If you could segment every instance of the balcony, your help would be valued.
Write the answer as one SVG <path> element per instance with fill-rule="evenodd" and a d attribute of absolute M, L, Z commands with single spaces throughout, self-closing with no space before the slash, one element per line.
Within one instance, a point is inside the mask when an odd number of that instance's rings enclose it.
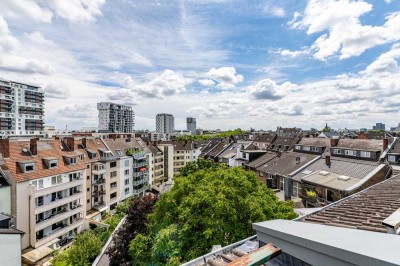
<path fill-rule="evenodd" d="M 52 216 L 45 220 L 43 220 L 36 224 L 35 229 L 35 231 L 38 231 L 50 226 L 55 223 L 61 221 L 70 217 L 83 211 L 83 207 L 82 206 L 71 210 L 66 209 Z"/>
<path fill-rule="evenodd" d="M 144 162 L 139 163 L 135 162 L 133 163 L 133 167 L 136 168 L 143 167 L 148 165 L 148 162 L 146 161 Z"/>
<path fill-rule="evenodd" d="M 143 171 L 141 171 L 135 172 L 133 173 L 133 177 L 138 177 L 146 175 L 148 175 L 149 171 L 147 170 Z"/>
<path fill-rule="evenodd" d="M 35 208 L 35 214 L 38 214 L 66 204 L 72 202 L 81 198 L 82 196 L 83 198 L 83 193 L 81 192 L 70 196 L 64 197 L 47 204 L 45 204 Z"/>
<path fill-rule="evenodd" d="M 145 177 L 147 178 L 140 179 L 142 180 L 137 180 L 132 182 L 133 186 L 137 186 L 145 183 L 148 183 L 149 178 Z"/>
<path fill-rule="evenodd" d="M 74 180 L 70 182 L 62 183 L 57 184 L 50 187 L 37 190 L 35 190 L 35 197 L 44 196 L 48 194 L 49 194 L 60 191 L 61 190 L 65 190 L 70 188 L 75 187 L 79 185 L 83 185 L 83 178 L 81 177 L 78 179 Z"/>
<path fill-rule="evenodd" d="M 145 186 L 139 189 L 133 189 L 133 194 L 137 195 L 146 191 L 147 190 L 147 186 Z"/>
<path fill-rule="evenodd" d="M 106 208 L 105 202 L 103 201 L 96 201 L 98 202 L 94 202 L 93 208 L 99 210 L 99 211 L 105 208 Z"/>
<path fill-rule="evenodd" d="M 63 227 L 58 228 L 42 238 L 37 240 L 35 244 L 34 245 L 35 248 L 39 247 L 47 243 L 56 238 L 68 233 L 69 232 L 74 229 L 77 228 L 82 225 L 83 221 L 83 218 L 80 218 L 80 219 L 70 224 L 71 225 L 64 224 Z"/>
<path fill-rule="evenodd" d="M 106 191 L 104 190 L 94 190 L 92 194 L 92 196 L 94 196 L 105 195 L 106 193 Z"/>
<path fill-rule="evenodd" d="M 105 179 L 97 179 L 99 180 L 94 180 L 92 183 L 92 185 L 100 185 L 105 183 Z"/>

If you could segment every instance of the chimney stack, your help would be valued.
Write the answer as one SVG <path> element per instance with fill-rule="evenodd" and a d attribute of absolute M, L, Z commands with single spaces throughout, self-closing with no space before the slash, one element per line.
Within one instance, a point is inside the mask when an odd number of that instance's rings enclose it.
<path fill-rule="evenodd" d="M 384 152 L 388 147 L 389 142 L 388 138 L 384 138 L 383 140 L 383 144 L 382 151 Z"/>
<path fill-rule="evenodd" d="M 35 156 L 38 155 L 38 150 L 37 143 L 38 139 L 36 138 L 31 138 L 30 141 L 30 151 L 31 155 Z"/>
<path fill-rule="evenodd" d="M 291 200 L 292 194 L 292 179 L 289 177 L 285 177 L 284 180 L 284 200 L 287 201 Z"/>
<path fill-rule="evenodd" d="M 331 138 L 330 141 L 330 146 L 332 147 L 336 146 L 338 140 L 336 139 Z"/>
<path fill-rule="evenodd" d="M 6 139 L 0 139 L 0 151 L 3 155 L 4 158 L 9 158 L 10 156 L 10 142 L 9 138 L 4 138 Z"/>
<path fill-rule="evenodd" d="M 325 161 L 326 165 L 330 167 L 331 164 L 330 155 L 326 155 L 325 157 Z"/>
<path fill-rule="evenodd" d="M 86 137 L 84 138 L 82 138 L 82 146 L 85 148 L 87 148 L 87 141 Z"/>
<path fill-rule="evenodd" d="M 67 147 L 70 151 L 74 151 L 74 138 L 72 137 L 67 137 L 64 139 L 66 143 L 65 143 Z"/>

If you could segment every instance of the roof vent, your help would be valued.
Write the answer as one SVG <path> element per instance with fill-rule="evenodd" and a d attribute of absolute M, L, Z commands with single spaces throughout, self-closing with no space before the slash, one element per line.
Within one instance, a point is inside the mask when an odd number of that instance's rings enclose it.
<path fill-rule="evenodd" d="M 320 170 L 319 175 L 326 176 L 330 173 L 326 171 L 321 171 Z"/>
<path fill-rule="evenodd" d="M 345 181 L 349 180 L 350 178 L 350 177 L 342 175 L 340 175 L 339 177 L 338 175 L 338 180 Z"/>
<path fill-rule="evenodd" d="M 27 153 L 29 151 L 25 148 L 24 148 L 21 150 L 25 153 Z"/>
<path fill-rule="evenodd" d="M 304 170 L 302 173 L 306 175 L 310 174 L 313 172 L 310 170 Z"/>

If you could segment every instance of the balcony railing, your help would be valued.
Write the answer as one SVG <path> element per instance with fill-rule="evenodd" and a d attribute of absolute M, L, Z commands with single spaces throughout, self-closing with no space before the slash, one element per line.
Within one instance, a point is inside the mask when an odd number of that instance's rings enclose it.
<path fill-rule="evenodd" d="M 53 213 L 47 217 L 43 219 L 41 219 L 38 221 L 36 221 L 36 224 L 39 224 L 46 221 L 51 219 L 56 218 L 61 214 L 66 212 L 67 210 L 65 207 L 63 210 L 56 212 Z"/>
<path fill-rule="evenodd" d="M 140 180 L 135 180 L 131 183 L 135 186 L 137 186 L 148 182 L 149 178 L 145 177 L 147 178 L 144 178 Z"/>
<path fill-rule="evenodd" d="M 147 170 L 143 171 L 141 171 L 135 172 L 133 173 L 133 177 L 138 177 L 146 175 L 148 175 L 149 171 Z"/>
<path fill-rule="evenodd" d="M 93 185 L 97 185 L 104 184 L 105 183 L 105 179 L 97 179 L 99 180 L 94 180 L 93 183 Z"/>
<path fill-rule="evenodd" d="M 104 190 L 94 190 L 92 194 L 94 196 L 103 195 L 107 192 Z"/>
<path fill-rule="evenodd" d="M 142 167 L 148 165 L 148 162 L 146 162 L 148 161 L 139 163 L 135 162 L 133 163 L 133 167 L 136 168 Z"/>
<path fill-rule="evenodd" d="M 137 194 L 136 195 L 141 193 L 147 190 L 147 188 L 145 185 L 143 188 L 137 189 L 133 189 L 133 194 Z"/>

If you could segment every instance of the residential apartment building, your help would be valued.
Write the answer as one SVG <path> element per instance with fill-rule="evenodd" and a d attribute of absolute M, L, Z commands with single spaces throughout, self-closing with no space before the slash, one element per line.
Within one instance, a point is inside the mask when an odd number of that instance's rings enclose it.
<path fill-rule="evenodd" d="M 21 231 L 13 228 L 13 218 L 7 215 L 0 213 L 0 256 L 1 258 L 0 265 L 7 265 L 20 266 L 22 261 L 21 258 L 21 237 L 24 233 Z"/>
<path fill-rule="evenodd" d="M 169 133 L 173 133 L 174 131 L 175 124 L 174 123 L 174 116 L 170 114 L 163 113 L 161 114 L 157 114 L 156 117 L 156 132 L 163 134 Z"/>
<path fill-rule="evenodd" d="M 377 125 L 373 126 L 373 130 L 380 130 L 385 131 L 385 124 L 381 123 L 377 123 L 375 124 Z"/>
<path fill-rule="evenodd" d="M 173 161 L 173 176 L 179 174 L 179 169 L 183 167 L 189 162 L 197 160 L 200 154 L 200 150 L 199 149 L 195 147 L 195 145 L 193 141 L 189 141 L 185 140 L 187 141 L 177 141 L 163 142 L 161 145 L 169 144 L 173 146 L 168 150 L 168 154 L 171 150 L 173 153 L 172 159 Z"/>
<path fill-rule="evenodd" d="M 16 216 L 16 228 L 25 233 L 22 239 L 22 249 L 30 247 L 36 248 L 45 244 L 58 242 L 63 239 L 69 239 L 81 231 L 86 212 L 84 207 L 86 183 L 83 177 L 86 175 L 86 166 L 80 154 L 69 150 L 60 139 L 44 140 L 32 139 L 28 141 L 12 141 L 3 138 L 0 142 L 0 149 L 3 159 L 0 173 L 11 181 L 13 194 L 12 199 L 12 211 Z"/>
<path fill-rule="evenodd" d="M 44 127 L 44 122 L 43 118 L 44 114 L 44 93 L 40 91 L 40 87 L 7 80 L 0 79 L 0 134 L 2 137 L 9 136 L 38 136 L 43 135 Z"/>
<path fill-rule="evenodd" d="M 191 133 L 191 135 L 196 135 L 196 118 L 189 117 L 185 120 L 187 120 L 187 131 L 188 129 Z"/>
<path fill-rule="evenodd" d="M 101 102 L 97 104 L 97 108 L 99 112 L 99 126 L 98 128 L 99 132 L 125 133 L 133 132 L 135 123 L 135 116 L 134 112 L 130 106 L 122 105 L 109 102 Z"/>

